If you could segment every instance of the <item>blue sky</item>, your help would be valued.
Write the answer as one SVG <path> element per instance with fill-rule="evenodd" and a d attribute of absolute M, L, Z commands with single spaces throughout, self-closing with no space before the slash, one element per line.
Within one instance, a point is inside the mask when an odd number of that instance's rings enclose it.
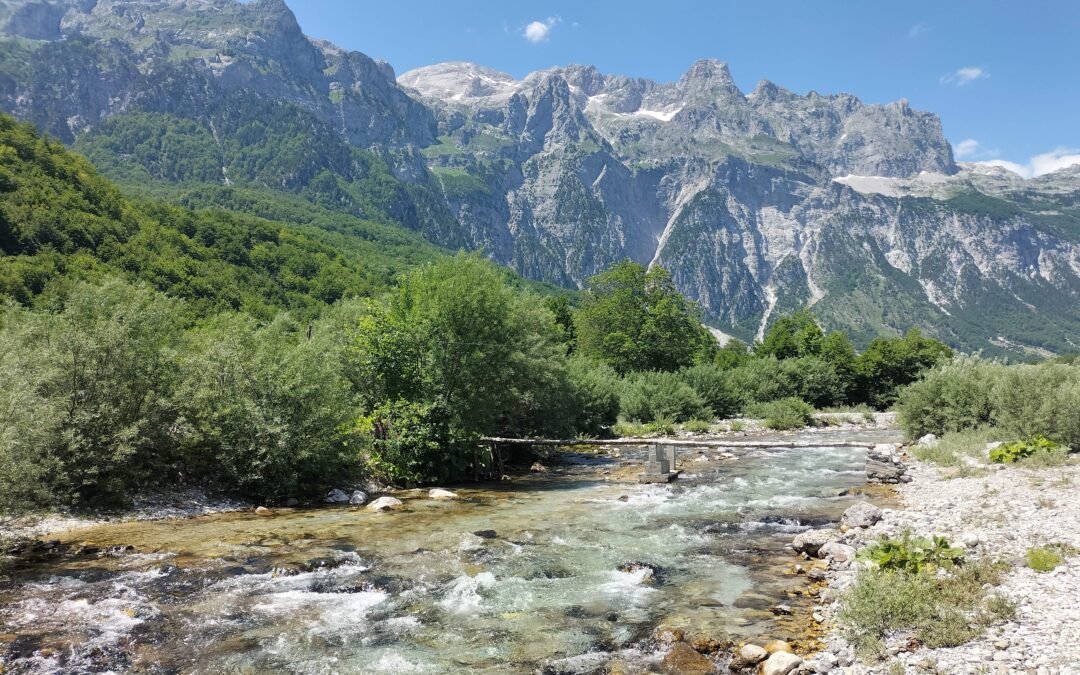
<path fill-rule="evenodd" d="M 450 60 L 474 61 L 520 76 L 540 68 L 573 63 L 595 64 L 602 72 L 648 77 L 662 82 L 677 79 L 695 59 L 707 57 L 727 61 L 737 84 L 747 92 L 762 78 L 796 91 L 848 92 L 872 103 L 907 98 L 914 107 L 938 113 L 960 159 L 1011 161 L 1021 173 L 1040 173 L 1080 158 L 1080 2 L 971 0 L 887 2 L 825 0 L 780 2 L 656 0 L 648 2 L 603 0 L 534 2 L 382 0 L 287 0 L 306 33 L 390 62 L 398 73 L 423 65 Z"/>

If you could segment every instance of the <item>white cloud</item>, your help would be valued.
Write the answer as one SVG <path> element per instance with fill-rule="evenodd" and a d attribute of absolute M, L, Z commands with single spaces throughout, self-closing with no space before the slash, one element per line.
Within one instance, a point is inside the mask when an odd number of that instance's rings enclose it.
<path fill-rule="evenodd" d="M 968 66 L 946 74 L 939 79 L 942 84 L 954 84 L 957 86 L 964 86 L 979 79 L 990 78 L 989 72 L 982 67 Z"/>
<path fill-rule="evenodd" d="M 975 139 L 968 138 L 959 142 L 953 146 L 954 156 L 959 160 L 970 161 L 989 160 L 998 158 L 999 154 L 999 149 L 985 146 Z"/>
<path fill-rule="evenodd" d="M 1032 156 L 1025 164 L 999 159 L 990 160 L 978 163 L 1005 168 L 1027 178 L 1043 175 L 1074 165 L 1080 164 L 1080 149 L 1074 149 L 1059 147 L 1049 152 Z"/>
<path fill-rule="evenodd" d="M 917 37 L 927 32 L 928 32 L 929 28 L 924 24 L 919 23 L 912 26 L 908 31 L 908 37 L 912 39 Z"/>
<path fill-rule="evenodd" d="M 530 42 L 535 44 L 547 41 L 553 28 L 561 21 L 559 17 L 550 17 L 543 21 L 537 20 L 526 25 L 522 32 L 523 37 Z"/>

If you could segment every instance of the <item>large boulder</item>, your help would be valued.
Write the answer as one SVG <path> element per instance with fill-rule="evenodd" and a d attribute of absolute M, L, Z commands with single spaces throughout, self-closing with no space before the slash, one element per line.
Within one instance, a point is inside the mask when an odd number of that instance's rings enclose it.
<path fill-rule="evenodd" d="M 834 538 L 836 534 L 834 530 L 820 529 L 812 529 L 801 533 L 795 537 L 790 546 L 797 553 L 805 554 L 810 557 L 816 557 L 821 547 Z"/>
<path fill-rule="evenodd" d="M 429 498 L 440 500 L 454 500 L 459 498 L 457 494 L 448 490 L 440 488 L 435 488 L 430 490 L 428 494 Z"/>
<path fill-rule="evenodd" d="M 851 529 L 871 527 L 882 519 L 882 513 L 879 508 L 867 502 L 860 502 L 853 505 L 846 510 L 842 516 L 840 526 L 841 531 L 846 531 Z"/>
<path fill-rule="evenodd" d="M 788 675 L 802 664 L 803 658 L 789 652 L 777 651 L 772 654 L 761 666 L 761 675 Z"/>
<path fill-rule="evenodd" d="M 325 496 L 325 502 L 329 504 L 347 504 L 350 498 L 345 492 L 339 489 L 333 489 Z"/>
<path fill-rule="evenodd" d="M 360 490 L 355 490 L 350 497 L 349 501 L 350 505 L 359 506 L 364 505 L 368 499 L 368 495 L 364 491 Z"/>
<path fill-rule="evenodd" d="M 400 507 L 404 504 L 402 501 L 390 496 L 384 496 L 376 499 L 366 506 L 367 510 L 374 511 L 386 511 L 395 509 Z"/>

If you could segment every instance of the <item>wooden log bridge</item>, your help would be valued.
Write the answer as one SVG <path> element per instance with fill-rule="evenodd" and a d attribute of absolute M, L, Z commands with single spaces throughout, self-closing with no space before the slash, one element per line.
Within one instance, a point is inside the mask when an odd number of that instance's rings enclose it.
<path fill-rule="evenodd" d="M 535 439 L 484 437 L 479 440 L 490 445 L 493 463 L 501 476 L 504 469 L 499 445 L 556 446 L 612 445 L 641 446 L 650 446 L 647 454 L 645 472 L 639 476 L 639 482 L 646 483 L 670 482 L 681 473 L 676 464 L 676 447 L 757 448 L 790 448 L 841 447 L 872 448 L 874 443 L 851 441 L 837 441 L 816 443 L 803 441 L 733 441 L 718 439 L 644 439 L 640 438 L 594 439 Z"/>

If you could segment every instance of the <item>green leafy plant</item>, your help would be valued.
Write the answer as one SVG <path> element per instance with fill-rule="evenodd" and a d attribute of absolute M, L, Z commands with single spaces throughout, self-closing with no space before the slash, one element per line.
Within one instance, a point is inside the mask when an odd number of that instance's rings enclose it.
<path fill-rule="evenodd" d="M 1066 544 L 1053 543 L 1048 545 L 1029 548 L 1025 554 L 1025 564 L 1030 568 L 1038 572 L 1050 572 L 1063 562 L 1065 557 L 1076 554 L 1076 549 Z"/>
<path fill-rule="evenodd" d="M 682 425 L 683 430 L 692 433 L 707 433 L 711 428 L 711 423 L 707 421 L 694 419 L 686 422 Z"/>
<path fill-rule="evenodd" d="M 876 569 L 901 571 L 911 573 L 932 572 L 940 568 L 950 569 L 963 562 L 963 549 L 950 546 L 949 542 L 942 537 L 913 537 L 905 533 L 898 539 L 887 538 L 863 548 L 856 555 L 857 560 L 867 563 Z"/>
<path fill-rule="evenodd" d="M 1060 445 L 1040 435 L 1036 435 L 1030 439 L 1011 442 L 999 446 L 990 451 L 989 456 L 992 463 L 1013 463 L 1032 456 L 1040 452 L 1053 453 L 1061 451 Z"/>
<path fill-rule="evenodd" d="M 780 430 L 799 429 L 812 423 L 814 410 L 810 405 L 798 398 L 792 397 L 770 402 L 752 405 L 747 409 L 750 415 L 764 419 L 765 425 L 768 429 Z"/>

